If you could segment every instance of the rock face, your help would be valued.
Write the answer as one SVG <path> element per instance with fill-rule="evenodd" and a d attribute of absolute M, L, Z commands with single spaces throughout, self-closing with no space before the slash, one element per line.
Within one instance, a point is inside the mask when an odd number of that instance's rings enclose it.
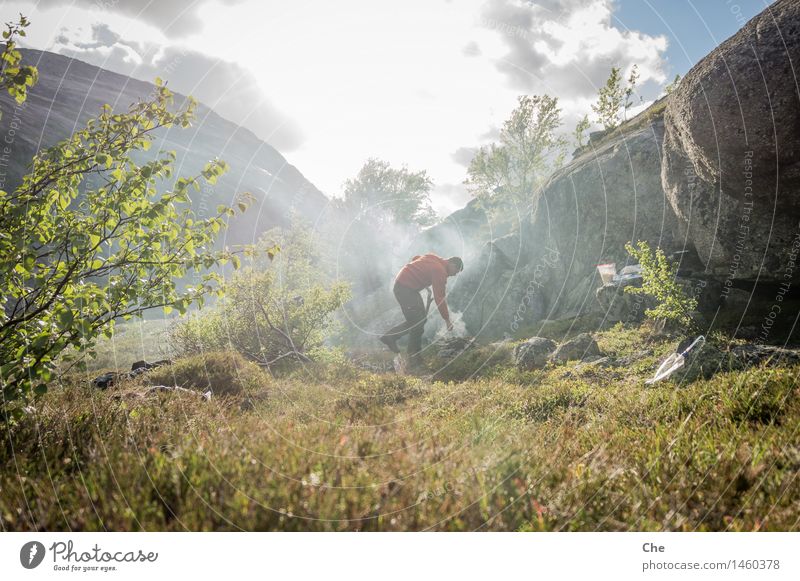
<path fill-rule="evenodd" d="M 171 128 L 159 133 L 151 148 L 139 161 L 154 159 L 160 149 L 176 151 L 175 178 L 197 174 L 210 159 L 218 157 L 229 164 L 231 170 L 211 189 L 202 188 L 193 199 L 195 210 L 202 215 L 215 212 L 218 204 L 231 204 L 235 193 L 247 191 L 252 193 L 256 200 L 249 210 L 233 221 L 225 234 L 225 244 L 252 243 L 264 229 L 286 223 L 292 210 L 313 222 L 327 205 L 328 199 L 276 150 L 249 131 L 224 119 L 205 106 L 197 105 L 195 123 L 189 129 Z M 41 149 L 52 145 L 84 126 L 87 119 L 98 116 L 102 104 L 108 103 L 118 112 L 125 111 L 132 102 L 150 97 L 154 89 L 152 85 L 54 53 L 23 49 L 23 62 L 38 66 L 39 82 L 31 89 L 24 105 L 19 107 L 5 91 L 0 94 L 0 106 L 3 112 L 0 128 L 9 150 L 0 162 L 0 189 L 11 190 L 18 184 L 34 154 Z M 182 95 L 175 95 L 176 107 L 186 99 Z M 172 185 L 165 182 L 161 185 L 165 189 Z"/>
<path fill-rule="evenodd" d="M 562 344 L 552 353 L 550 359 L 555 363 L 565 363 L 571 360 L 583 360 L 589 358 L 603 356 L 594 338 L 589 333 L 583 333 Z"/>
<path fill-rule="evenodd" d="M 797 65 L 800 61 L 800 4 L 795 0 L 778 0 L 692 68 L 669 98 L 665 116 L 665 135 L 661 173 L 664 189 L 679 218 L 682 229 L 696 248 L 709 273 L 722 278 L 781 280 L 783 276 L 798 277 L 791 254 L 797 254 L 800 212 L 800 101 L 797 86 Z"/>
<path fill-rule="evenodd" d="M 595 267 L 598 263 L 615 262 L 618 270 L 632 262 L 624 247 L 628 241 L 645 240 L 668 251 L 676 250 L 681 244 L 676 238 L 677 221 L 662 188 L 660 175 L 663 120 L 657 112 L 642 114 L 639 128 L 629 128 L 581 155 L 561 171 L 556 173 L 544 187 L 534 207 L 527 245 L 532 253 L 546 249 L 559 255 L 560 259 L 551 276 L 555 284 L 550 301 L 560 312 L 584 310 L 593 304 L 595 287 L 600 286 Z"/>
<path fill-rule="evenodd" d="M 596 289 L 595 293 L 597 302 L 597 308 L 604 316 L 607 321 L 612 322 L 634 323 L 644 320 L 646 309 L 654 307 L 654 301 L 646 295 L 628 293 L 624 291 L 625 286 L 612 284 L 606 284 Z"/>
<path fill-rule="evenodd" d="M 592 145 L 550 179 L 541 191 L 532 195 L 532 210 L 517 231 L 487 243 L 452 287 L 451 306 L 462 312 L 470 334 L 509 335 L 540 320 L 588 312 L 596 306 L 595 289 L 601 284 L 595 268 L 598 263 L 614 261 L 619 269 L 631 261 L 623 246 L 630 240 L 645 240 L 668 251 L 680 249 L 677 220 L 661 186 L 661 144 L 663 137 L 663 120 L 655 108 L 631 122 L 624 130 L 608 136 L 597 145 Z"/>
<path fill-rule="evenodd" d="M 543 368 L 547 363 L 549 357 L 556 348 L 556 344 L 552 340 L 540 337 L 533 337 L 516 346 L 514 353 L 514 360 L 516 365 L 519 369 L 528 371 L 530 370 Z"/>

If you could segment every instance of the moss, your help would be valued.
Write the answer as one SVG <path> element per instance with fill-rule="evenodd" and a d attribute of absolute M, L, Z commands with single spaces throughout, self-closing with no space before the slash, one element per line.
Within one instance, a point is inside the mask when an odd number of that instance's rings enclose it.
<path fill-rule="evenodd" d="M 170 365 L 163 366 L 150 371 L 144 376 L 147 383 L 154 385 L 175 385 L 204 392 L 210 389 L 214 395 L 234 395 L 244 393 L 251 393 L 264 387 L 269 381 L 268 375 L 257 365 L 235 352 L 224 351 L 222 352 L 213 352 L 183 358 Z"/>

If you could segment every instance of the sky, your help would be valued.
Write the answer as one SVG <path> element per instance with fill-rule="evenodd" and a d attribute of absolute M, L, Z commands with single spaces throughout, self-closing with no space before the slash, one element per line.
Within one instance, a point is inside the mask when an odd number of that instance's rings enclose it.
<path fill-rule="evenodd" d="M 636 63 L 640 72 L 639 109 L 658 97 L 675 75 L 683 73 L 770 3 L 766 0 L 406 0 L 401 2 L 382 0 L 200 0 L 175 2 L 168 0 L 41 0 L 1 2 L 4 22 L 23 12 L 32 22 L 25 45 L 57 52 L 147 81 L 161 75 L 173 90 L 194 96 L 230 120 L 247 127 L 278 150 L 328 196 L 340 196 L 343 182 L 356 174 L 366 158 L 377 157 L 414 171 L 425 169 L 436 185 L 431 200 L 442 217 L 463 206 L 470 198 L 464 184 L 466 168 L 475 149 L 494 140 L 519 95 L 548 93 L 559 98 L 566 132 L 589 110 L 612 65 L 627 71 Z"/>

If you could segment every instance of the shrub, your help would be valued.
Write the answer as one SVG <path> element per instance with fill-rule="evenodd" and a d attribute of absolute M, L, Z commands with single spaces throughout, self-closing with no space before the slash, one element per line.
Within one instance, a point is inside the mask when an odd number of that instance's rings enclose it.
<path fill-rule="evenodd" d="M 140 315 L 150 308 L 178 309 L 182 311 L 214 289 L 219 277 L 209 269 L 231 257 L 230 253 L 212 250 L 215 237 L 233 210 L 222 206 L 212 218 L 197 219 L 190 207 L 189 190 L 200 187 L 201 179 L 211 184 L 226 170 L 225 162 L 211 161 L 198 177 L 176 179 L 171 190 L 160 194 L 156 184 L 171 177 L 176 154 L 167 151 L 148 163 L 139 164 L 140 152 L 150 148 L 155 130 L 173 126 L 188 127 L 194 115 L 195 102 L 189 98 L 187 107 L 172 113 L 173 94 L 158 80 L 152 99 L 133 104 L 127 112 L 116 113 L 106 104 L 98 118 L 88 121 L 85 128 L 33 157 L 30 172 L 13 192 L 0 191 L 0 290 L 5 309 L 0 310 L 0 418 L 16 417 L 31 393 L 44 393 L 59 361 L 77 359 L 79 351 L 91 350 L 99 335 L 112 336 L 114 321 Z M 37 77 L 28 67 L 20 67 L 18 55 L 10 54 L 7 42 L 0 74 L 0 82 L 20 103 L 26 98 L 25 90 Z M 193 271 L 200 273 L 201 283 L 180 289 L 175 282 Z M 22 29 L 10 27 L 6 38 Z"/>
<path fill-rule="evenodd" d="M 625 286 L 625 292 L 650 295 L 658 302 L 656 307 L 645 311 L 646 315 L 654 319 L 660 319 L 686 327 L 693 326 L 693 313 L 697 307 L 697 299 L 688 297 L 677 280 L 677 264 L 671 262 L 667 259 L 662 250 L 657 247 L 654 253 L 646 241 L 638 241 L 636 247 L 630 243 L 626 244 L 626 250 L 641 264 L 643 283 L 642 287 Z"/>
<path fill-rule="evenodd" d="M 155 385 L 175 385 L 204 392 L 210 389 L 214 395 L 234 395 L 253 392 L 264 388 L 269 381 L 269 376 L 257 365 L 246 359 L 239 353 L 230 351 L 217 351 L 183 358 L 170 365 L 159 367 L 149 372 L 145 376 L 148 383 Z"/>
<path fill-rule="evenodd" d="M 503 125 L 498 142 L 480 148 L 469 164 L 466 183 L 471 192 L 490 209 L 497 211 L 509 206 L 529 204 L 531 193 L 541 186 L 550 174 L 561 166 L 566 155 L 567 140 L 558 132 L 562 122 L 558 99 L 546 95 L 519 96 L 517 106 Z"/>
<path fill-rule="evenodd" d="M 310 353 L 321 346 L 325 338 L 332 330 L 334 313 L 350 296 L 349 285 L 342 282 L 327 283 L 321 271 L 315 265 L 310 239 L 304 225 L 295 225 L 291 232 L 284 233 L 279 231 L 270 233 L 260 243 L 261 249 L 265 248 L 269 261 L 259 262 L 257 257 L 263 254 L 257 250 L 252 265 L 235 274 L 223 289 L 225 295 L 219 307 L 209 312 L 200 313 L 179 322 L 171 332 L 171 342 L 178 353 L 196 353 L 211 349 L 233 349 L 264 366 L 268 367 L 288 359 L 310 362 Z M 279 236 L 283 237 L 278 254 L 272 239 Z"/>

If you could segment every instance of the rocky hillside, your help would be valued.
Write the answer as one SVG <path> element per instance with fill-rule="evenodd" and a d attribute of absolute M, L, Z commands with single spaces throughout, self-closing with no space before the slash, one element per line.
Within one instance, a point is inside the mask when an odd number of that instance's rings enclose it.
<path fill-rule="evenodd" d="M 712 314 L 721 309 L 774 303 L 781 286 L 799 278 L 795 264 L 800 244 L 800 104 L 795 73 L 800 59 L 800 2 L 778 0 L 690 70 L 675 92 L 611 133 L 598 136 L 538 192 L 532 193 L 531 213 L 516 232 L 486 243 L 452 290 L 451 306 L 463 312 L 470 333 L 500 336 L 545 319 L 557 319 L 592 312 L 614 319 L 606 303 L 597 300 L 596 290 L 600 285 L 596 264 L 614 261 L 619 269 L 630 260 L 623 247 L 627 241 L 646 240 L 681 259 L 681 275 L 699 292 L 702 309 Z M 462 221 L 456 216 L 426 236 L 449 245 L 463 233 Z M 472 210 L 460 212 L 470 215 L 470 224 L 481 223 Z"/>
<path fill-rule="evenodd" d="M 161 133 L 147 155 L 155 156 L 160 149 L 177 151 L 176 177 L 197 174 L 208 160 L 218 156 L 229 164 L 230 170 L 214 188 L 197 193 L 194 205 L 199 212 L 213 212 L 218 204 L 231 203 L 236 192 L 250 191 L 258 202 L 233 224 L 225 235 L 227 244 L 251 242 L 267 228 L 285 223 L 292 210 L 314 221 L 327 204 L 326 197 L 276 150 L 249 131 L 224 119 L 200 103 L 194 125 L 188 129 L 175 128 Z M 96 116 L 103 104 L 108 103 L 117 111 L 125 110 L 131 103 L 148 97 L 153 91 L 153 85 L 121 75 L 57 54 L 34 50 L 23 50 L 23 61 L 37 65 L 39 72 L 39 82 L 30 92 L 25 105 L 19 108 L 7 94 L 0 95 L 3 117 L 0 123 L 0 133 L 7 148 L 0 163 L 0 188 L 11 189 L 18 183 L 35 152 L 64 138 L 83 125 L 87 119 Z M 186 98 L 176 94 L 176 105 Z"/>

